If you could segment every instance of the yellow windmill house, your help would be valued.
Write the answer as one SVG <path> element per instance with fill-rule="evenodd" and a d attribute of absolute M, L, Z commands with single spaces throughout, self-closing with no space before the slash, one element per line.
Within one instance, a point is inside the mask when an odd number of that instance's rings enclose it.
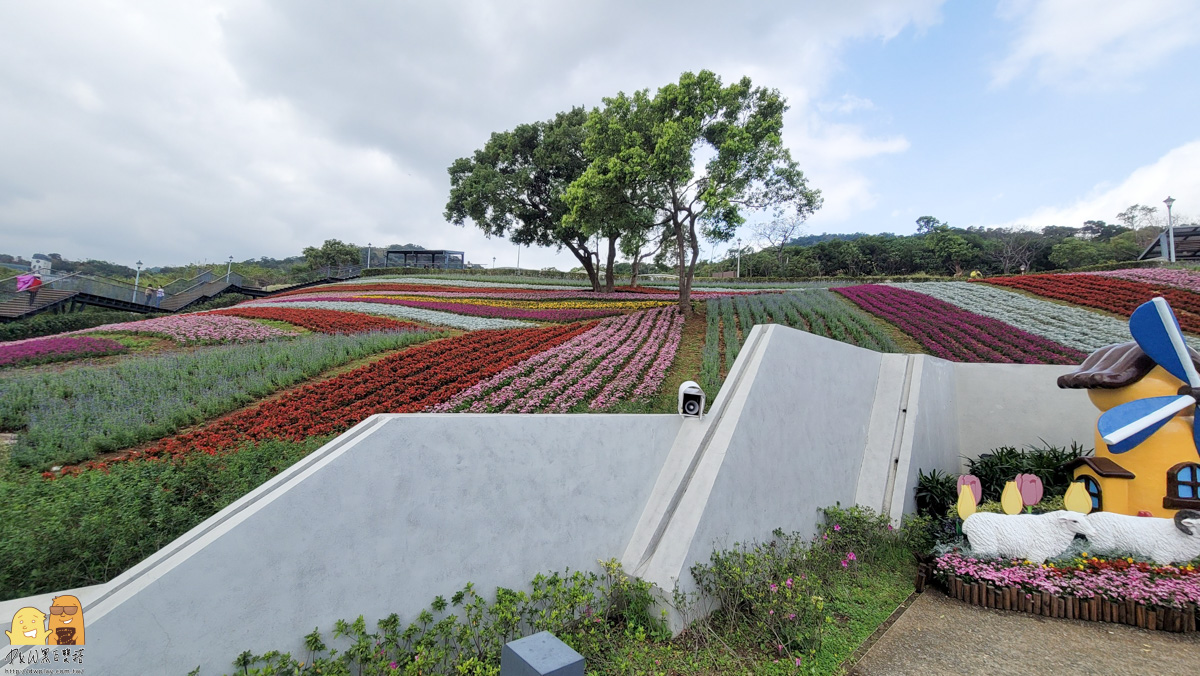
<path fill-rule="evenodd" d="M 1186 346 L 1176 318 L 1164 299 L 1158 297 L 1138 308 L 1130 318 L 1130 328 L 1136 342 L 1107 346 L 1091 354 L 1076 371 L 1059 377 L 1058 383 L 1061 388 L 1086 389 L 1093 404 L 1101 411 L 1097 426 L 1094 457 L 1080 457 L 1069 465 L 1076 481 L 1082 482 L 1092 500 L 1092 510 L 1170 518 L 1180 509 L 1200 509 L 1200 458 L 1194 425 L 1195 410 L 1200 394 L 1200 354 Z"/>

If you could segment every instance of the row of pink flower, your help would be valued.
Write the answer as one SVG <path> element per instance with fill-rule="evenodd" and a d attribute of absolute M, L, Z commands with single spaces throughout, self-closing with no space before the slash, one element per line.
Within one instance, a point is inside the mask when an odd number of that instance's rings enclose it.
<path fill-rule="evenodd" d="M 80 333 L 117 331 L 161 335 L 183 344 L 196 343 L 237 343 L 261 341 L 295 334 L 277 329 L 254 321 L 233 316 L 202 314 L 184 314 L 167 316 L 137 321 L 104 325 L 85 330 Z"/>
<path fill-rule="evenodd" d="M 662 357 L 663 349 L 682 328 L 682 317 L 674 307 L 666 307 L 611 318 L 603 321 L 592 329 L 557 347 L 538 354 L 464 391 L 446 403 L 430 409 L 441 413 L 464 409 L 473 412 L 496 411 L 526 413 L 541 410 L 567 410 L 603 384 L 604 377 L 588 378 L 595 371 L 614 373 L 623 363 L 627 367 L 619 372 L 615 380 L 635 379 L 647 360 L 642 355 L 643 350 L 658 358 Z M 659 377 L 650 393 L 656 391 L 662 380 L 652 368 L 643 378 Z M 588 382 L 582 387 L 576 386 L 585 378 Z M 664 333 L 669 337 L 664 341 L 660 340 Z M 622 356 L 612 357 L 619 350 Z"/>
<path fill-rule="evenodd" d="M 1200 604 L 1200 579 L 1195 575 L 1185 575 L 1180 569 L 1170 566 L 1159 567 L 1150 572 L 1134 566 L 1124 570 L 1043 566 L 1023 563 L 1016 560 L 981 560 L 965 556 L 958 552 L 949 552 L 938 557 L 936 564 L 937 572 L 944 577 L 953 576 L 985 582 L 1002 587 L 1016 586 L 1027 593 L 1040 592 L 1070 595 L 1082 598 L 1103 597 L 1112 600 L 1131 599 L 1139 603 L 1179 608 L 1189 603 Z"/>
<path fill-rule="evenodd" d="M 119 353 L 128 350 L 125 346 L 115 341 L 103 338 L 79 336 L 53 336 L 43 338 L 4 344 L 0 345 L 0 367 L 50 361 L 59 361 L 84 357 Z"/>
<path fill-rule="evenodd" d="M 634 398 L 644 398 L 652 396 L 656 393 L 673 363 L 682 334 L 684 316 L 673 307 L 671 312 L 665 312 L 644 345 L 614 380 L 609 383 L 589 405 L 590 409 L 606 409 L 620 402 L 640 376 L 641 381 L 633 391 Z"/>
<path fill-rule="evenodd" d="M 1130 280 L 1156 285 L 1164 285 L 1200 293 L 1200 275 L 1188 270 L 1157 268 L 1134 268 L 1120 270 L 1083 273 L 1084 274 Z"/>
<path fill-rule="evenodd" d="M 645 366 L 652 358 L 657 357 L 662 345 L 662 338 L 667 334 L 676 316 L 681 317 L 677 309 L 671 307 L 658 312 L 648 313 L 632 340 L 625 340 L 582 377 L 564 390 L 545 410 L 554 413 L 566 412 L 603 386 L 620 370 L 620 374 L 611 382 L 626 381 L 631 385 L 645 370 Z M 589 407 L 593 409 L 605 408 L 618 402 L 619 398 L 613 397 L 601 407 L 594 399 Z"/>
<path fill-rule="evenodd" d="M 345 297 L 326 296 L 306 297 L 300 299 L 307 302 L 331 301 L 336 302 L 350 300 L 357 302 L 405 306 L 471 316 L 508 319 L 557 322 L 576 321 L 611 316 L 621 311 L 614 309 L 531 309 L 430 301 L 419 301 L 355 296 L 349 299 Z M 295 302 L 298 297 L 290 296 L 280 302 Z"/>

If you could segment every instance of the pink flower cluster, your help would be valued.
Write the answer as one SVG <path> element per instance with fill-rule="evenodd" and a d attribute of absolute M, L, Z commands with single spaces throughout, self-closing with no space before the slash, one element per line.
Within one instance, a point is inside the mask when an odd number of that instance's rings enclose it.
<path fill-rule="evenodd" d="M 595 410 L 608 408 L 620 402 L 640 378 L 641 382 L 634 391 L 634 396 L 638 398 L 650 396 L 657 392 L 674 359 L 677 346 L 681 337 L 684 318 L 674 307 L 658 313 L 658 318 L 645 342 L 636 351 L 618 375 L 606 385 L 590 403 L 589 408 Z M 636 347 L 631 343 L 629 349 Z"/>
<path fill-rule="evenodd" d="M 61 361 L 88 356 L 97 356 L 124 352 L 128 349 L 116 341 L 101 338 L 78 336 L 53 336 L 25 340 L 18 342 L 0 344 L 0 366 L 6 366 L 53 361 Z"/>
<path fill-rule="evenodd" d="M 983 560 L 967 557 L 958 552 L 950 552 L 937 557 L 936 570 L 943 578 L 953 576 L 990 583 L 1002 587 L 1016 586 L 1027 593 L 1040 592 L 1071 595 L 1081 598 L 1103 597 L 1114 601 L 1130 599 L 1142 604 L 1180 608 L 1189 603 L 1200 603 L 1200 575 L 1185 568 L 1139 564 L 1124 566 L 1109 566 L 1102 562 L 1065 566 L 1025 564 L 1017 560 Z"/>
<path fill-rule="evenodd" d="M 119 332 L 142 333 L 161 335 L 183 344 L 206 343 L 239 343 L 261 341 L 294 334 L 239 317 L 207 314 L 185 314 L 160 317 L 152 319 L 105 325 L 88 329 L 83 332 Z"/>
<path fill-rule="evenodd" d="M 1130 269 L 1085 273 L 1084 274 L 1122 279 L 1141 282 L 1153 285 L 1164 285 L 1200 293 L 1200 275 L 1187 270 L 1160 268 L 1147 268 L 1141 269 Z"/>
<path fill-rule="evenodd" d="M 658 358 L 673 341 L 677 347 L 683 319 L 675 307 L 665 307 L 605 319 L 590 330 L 561 345 L 534 356 L 464 391 L 446 403 L 429 409 L 434 412 L 470 411 L 481 412 L 493 411 L 519 413 L 568 410 L 604 385 L 605 379 L 617 372 L 616 380 L 628 380 L 630 386 L 641 375 L 644 385 L 649 379 L 658 378 L 651 391 L 656 391 L 662 377 L 652 368 L 643 375 L 640 370 L 651 358 Z M 642 356 L 647 351 L 652 357 Z"/>

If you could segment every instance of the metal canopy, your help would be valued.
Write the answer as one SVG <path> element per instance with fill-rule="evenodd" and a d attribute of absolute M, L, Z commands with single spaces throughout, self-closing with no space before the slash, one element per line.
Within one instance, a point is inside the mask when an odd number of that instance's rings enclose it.
<path fill-rule="evenodd" d="M 385 256 L 385 267 L 394 267 L 393 260 L 396 260 L 400 267 L 451 269 L 464 269 L 465 252 L 461 251 L 413 249 L 389 249 Z"/>
<path fill-rule="evenodd" d="M 1177 261 L 1200 261 L 1200 226 L 1174 226 L 1175 254 Z M 1168 234 L 1164 232 L 1144 250 L 1137 260 L 1143 260 L 1161 258 L 1166 259 L 1168 252 Z"/>

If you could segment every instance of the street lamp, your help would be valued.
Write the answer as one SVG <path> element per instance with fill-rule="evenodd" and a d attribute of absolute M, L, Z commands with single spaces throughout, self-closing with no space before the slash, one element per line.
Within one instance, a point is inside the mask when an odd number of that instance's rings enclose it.
<path fill-rule="evenodd" d="M 518 243 L 517 265 L 517 274 L 519 275 L 521 274 L 520 263 L 520 259 L 521 247 Z"/>
<path fill-rule="evenodd" d="M 737 270 L 736 277 L 740 278 L 740 263 L 741 247 L 742 241 L 739 237 L 737 240 L 738 247 L 737 256 Z"/>
<path fill-rule="evenodd" d="M 1169 196 L 1164 201 L 1168 209 L 1168 227 L 1169 249 L 1169 261 L 1173 263 L 1176 262 L 1175 242 L 1173 232 L 1173 225 L 1171 209 L 1175 200 Z"/>
<path fill-rule="evenodd" d="M 493 272 L 495 268 L 496 257 L 493 257 Z"/>
<path fill-rule="evenodd" d="M 367 269 L 370 269 L 371 260 L 372 246 L 370 242 L 369 242 L 367 247 L 366 266 Z"/>
<path fill-rule="evenodd" d="M 230 279 L 231 271 L 231 266 L 233 261 L 233 257 L 231 254 L 228 259 L 227 272 L 226 279 L 226 283 L 229 283 Z"/>
<path fill-rule="evenodd" d="M 143 264 L 139 259 L 136 263 L 137 269 L 135 277 L 135 283 L 132 297 L 130 302 L 136 302 L 137 294 L 137 290 L 140 279 L 140 269 Z"/>

